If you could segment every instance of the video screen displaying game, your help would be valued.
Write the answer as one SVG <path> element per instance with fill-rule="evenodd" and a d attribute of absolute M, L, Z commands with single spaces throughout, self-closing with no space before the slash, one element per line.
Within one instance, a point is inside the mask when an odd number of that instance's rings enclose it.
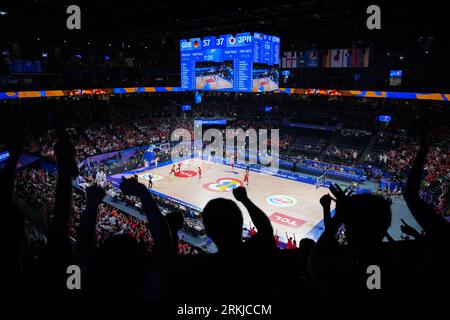
<path fill-rule="evenodd" d="M 265 64 L 261 64 L 255 63 L 253 67 L 252 77 L 252 81 L 253 91 L 262 92 L 272 91 L 278 89 L 278 85 L 279 73 L 278 68 Z"/>
<path fill-rule="evenodd" d="M 267 35 L 260 33 L 242 33 L 235 36 L 230 34 L 217 37 L 206 37 L 180 41 L 181 81 L 181 89 L 190 90 L 252 92 L 266 92 L 278 89 L 278 85 L 280 58 L 280 38 L 275 36 Z"/>
<path fill-rule="evenodd" d="M 224 61 L 222 62 L 197 62 L 195 67 L 196 85 L 196 89 L 201 90 L 223 90 L 232 89 L 234 81 L 233 76 L 233 61 Z"/>

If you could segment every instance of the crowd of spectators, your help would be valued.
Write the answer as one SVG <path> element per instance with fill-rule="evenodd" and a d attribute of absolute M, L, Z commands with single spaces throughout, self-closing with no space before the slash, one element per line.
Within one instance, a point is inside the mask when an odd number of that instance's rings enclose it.
<path fill-rule="evenodd" d="M 65 110 L 67 129 L 62 132 L 45 126 L 23 136 L 27 142 L 24 147 L 20 136 L 6 141 L 6 147 L 11 153 L 1 173 L 0 207 L 4 214 L 2 262 L 8 267 L 2 287 L 11 297 L 25 297 L 39 291 L 43 297 L 74 298 L 108 297 L 160 301 L 186 298 L 185 289 L 189 288 L 189 296 L 196 301 L 229 301 L 229 294 L 239 301 L 253 299 L 298 301 L 307 297 L 316 299 L 351 298 L 363 300 L 405 297 L 447 297 L 449 259 L 448 250 L 449 224 L 442 216 L 449 212 L 448 191 L 450 168 L 449 150 L 441 136 L 434 144 L 399 131 L 387 134 L 383 128 L 354 125 L 350 131 L 344 129 L 339 112 L 325 124 L 338 127 L 330 136 L 312 134 L 316 138 L 325 140 L 320 149 L 295 147 L 308 131 L 282 133 L 281 150 L 301 161 L 303 154 L 320 161 L 327 150 L 337 155 L 335 163 L 317 162 L 316 167 L 341 171 L 344 165 L 357 168 L 361 160 L 383 167 L 403 182 L 402 193 L 411 212 L 424 231 L 420 233 L 404 223 L 401 227 L 407 241 L 393 242 L 387 231 L 391 222 L 391 203 L 383 197 L 367 194 L 357 196 L 332 184 L 329 194 L 319 199 L 323 209 L 324 231 L 317 242 L 310 239 L 296 239 L 286 234 L 287 244 L 281 243 L 268 218 L 247 195 L 244 187 L 233 191 L 235 201 L 218 198 L 211 200 L 201 212 L 152 194 L 134 178 L 122 181 L 115 199 L 131 206 L 146 217 L 141 220 L 104 200 L 111 188 L 108 182 L 103 183 L 101 188 L 95 184 L 99 172 L 109 173 L 105 162 L 93 165 L 91 173 L 83 173 L 85 180 L 84 190 L 73 189 L 72 180 L 79 176 L 78 163 L 92 155 L 148 144 L 168 141 L 171 132 L 178 127 L 185 127 L 192 133 L 193 119 L 198 116 L 221 114 L 230 118 L 230 128 L 278 128 L 276 116 L 283 116 L 291 110 L 293 118 L 324 125 L 320 111 L 307 117 L 294 107 L 285 109 L 275 105 L 275 118 L 253 116 L 251 112 L 262 112 L 255 102 L 244 112 L 239 112 L 239 103 L 224 104 L 219 100 L 207 106 L 205 113 L 173 114 L 167 112 L 173 105 L 160 108 L 146 108 L 138 98 L 123 103 L 89 103 L 85 110 Z M 24 150 L 38 154 L 55 164 L 57 173 L 35 168 L 16 169 L 19 157 Z M 217 252 L 208 254 L 183 238 L 182 234 L 194 235 L 197 225 L 202 224 L 202 236 L 211 239 L 217 247 Z M 84 283 L 79 291 L 67 291 L 67 265 L 80 265 Z M 367 267 L 378 265 L 382 271 L 382 288 L 370 291 L 367 286 Z M 20 199 L 42 216 L 44 228 L 34 228 L 35 222 L 22 213 L 15 199 Z M 247 210 L 252 222 L 249 229 L 243 230 L 242 212 L 235 202 L 241 203 Z M 251 294 L 242 287 L 251 279 Z M 274 270 L 282 270 L 290 277 L 279 277 Z M 335 216 L 331 216 L 331 202 L 336 202 Z M 29 274 L 39 274 L 35 281 L 27 281 Z M 365 140 L 353 148 L 350 141 Z"/>
<path fill-rule="evenodd" d="M 125 215 L 103 201 L 106 191 L 94 185 L 87 188 L 85 195 L 74 192 L 71 181 L 77 176 L 75 150 L 67 136 L 58 136 L 55 147 L 58 175 L 53 176 L 38 170 L 21 170 L 16 173 L 16 165 L 22 150 L 20 137 L 6 144 L 11 153 L 1 176 L 0 193 L 4 224 L 2 260 L 8 269 L 2 287 L 11 297 L 25 297 L 39 290 L 41 297 L 78 298 L 114 297 L 159 302 L 186 298 L 182 288 L 190 288 L 190 299 L 197 301 L 229 301 L 230 293 L 236 301 L 262 300 L 279 301 L 306 299 L 329 299 L 348 298 L 369 301 L 383 299 L 435 297 L 446 298 L 448 285 L 446 275 L 450 262 L 447 247 L 450 231 L 448 222 L 436 214 L 420 196 L 420 183 L 423 171 L 428 166 L 429 146 L 424 142 L 412 162 L 405 194 L 406 203 L 424 231 L 420 232 L 405 224 L 401 229 L 411 237 L 404 242 L 384 241 L 391 222 L 391 203 L 384 198 L 369 194 L 355 195 L 334 184 L 320 200 L 324 217 L 324 231 L 318 240 L 289 238 L 285 250 L 279 250 L 278 236 L 265 213 L 248 197 L 245 188 L 233 189 L 234 201 L 220 198 L 210 200 L 201 214 L 206 233 L 217 246 L 218 252 L 211 254 L 203 254 L 175 236 L 183 224 L 183 217 L 176 213 L 163 215 L 151 193 L 134 178 L 124 179 L 119 187 L 124 196 L 138 198 L 146 218 L 146 223 Z M 40 247 L 42 256 L 34 251 L 37 247 L 20 244 L 24 232 L 31 232 L 36 239 L 41 236 L 27 229 L 13 199 L 25 196 L 17 176 L 42 185 L 37 191 L 54 197 L 46 242 Z M 83 284 L 79 290 L 67 290 L 67 267 L 74 264 L 81 268 Z M 243 214 L 235 202 L 241 203 L 248 212 L 252 222 L 243 242 Z M 375 265 L 382 271 L 382 286 L 376 279 L 369 282 L 367 270 Z M 243 289 L 242 284 L 252 278 L 252 292 Z M 41 198 L 33 198 L 34 208 L 41 211 Z M 39 275 L 32 281 L 22 281 L 30 272 Z M 277 276 L 276 268 L 292 275 L 287 278 Z M 336 213 L 331 217 L 331 202 L 336 202 Z M 24 264 L 24 257 L 34 257 Z"/>
<path fill-rule="evenodd" d="M 50 217 L 53 209 L 54 201 L 54 191 L 56 187 L 56 178 L 45 170 L 43 169 L 39 170 L 35 169 L 23 170 L 18 171 L 17 176 L 16 192 L 19 198 L 43 215 L 44 219 L 48 220 Z"/>
<path fill-rule="evenodd" d="M 308 159 L 328 162 L 340 172 L 339 164 L 367 169 L 368 164 L 389 172 L 403 181 L 417 148 L 417 141 L 413 138 L 408 137 L 407 128 L 412 122 L 399 105 L 370 104 L 363 102 L 355 102 L 355 106 L 344 106 L 342 102 L 328 103 L 318 100 L 323 107 L 318 109 L 313 100 L 292 98 L 281 96 L 241 96 L 230 104 L 228 95 L 206 95 L 204 103 L 191 111 L 183 113 L 178 110 L 178 106 L 164 96 L 148 99 L 133 98 L 108 101 L 95 101 L 83 100 L 75 102 L 66 101 L 62 103 L 70 125 L 66 132 L 75 145 L 78 162 L 90 156 L 122 150 L 128 148 L 156 143 L 168 142 L 172 131 L 177 128 L 185 128 L 193 135 L 193 123 L 195 118 L 219 116 L 229 119 L 228 128 L 246 130 L 250 128 L 259 129 L 280 128 L 280 159 Z M 430 201 L 437 206 L 442 207 L 442 198 L 448 185 L 448 147 L 444 145 L 439 147 L 432 147 L 423 187 L 430 193 Z M 55 163 L 53 148 L 56 132 L 51 126 L 42 125 L 28 135 L 26 151 L 37 154 Z M 134 168 L 143 165 L 138 155 L 131 161 L 105 162 L 98 169 L 111 175 L 123 167 Z M 379 109 L 391 114 L 393 119 L 388 128 L 374 124 Z M 284 121 L 279 121 L 280 117 L 305 125 L 301 129 L 287 127 Z M 273 105 L 272 112 L 266 113 L 260 104 L 264 101 Z M 328 126 L 335 131 L 325 131 L 307 127 L 310 125 Z M 423 115 L 434 114 L 432 109 L 424 108 Z M 38 113 L 31 107 L 30 117 L 39 117 Z M 22 114 L 26 124 L 31 121 L 26 114 Z M 50 105 L 47 110 L 50 114 L 54 106 Z M 87 176 L 96 175 L 94 169 Z M 295 104 L 301 104 L 303 108 L 298 108 Z M 5 128 L 10 124 L 4 122 Z M 220 128 L 225 136 L 225 130 Z M 357 104 L 364 104 L 363 108 Z"/>
<path fill-rule="evenodd" d="M 450 151 L 447 146 L 432 146 L 430 150 L 424 166 L 422 184 L 423 197 L 427 198 L 430 203 L 435 206 L 439 213 L 446 215 L 450 214 L 446 208 L 447 202 L 446 196 L 450 185 Z M 400 150 L 391 150 L 387 155 L 387 165 L 391 171 L 395 172 L 400 177 L 406 177 L 411 167 L 412 163 L 419 149 L 417 143 L 405 144 Z"/>

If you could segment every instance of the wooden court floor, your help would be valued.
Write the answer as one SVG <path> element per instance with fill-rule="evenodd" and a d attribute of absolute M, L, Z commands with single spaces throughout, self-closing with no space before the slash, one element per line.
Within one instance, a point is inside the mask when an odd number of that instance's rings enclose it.
<path fill-rule="evenodd" d="M 232 170 L 230 166 L 197 159 L 193 161 L 187 160 L 182 163 L 181 172 L 178 176 L 169 175 L 172 164 L 149 171 L 153 176 L 153 189 L 159 192 L 200 208 L 204 207 L 209 200 L 220 197 L 234 200 L 231 190 L 240 185 L 244 185 L 247 189 L 248 196 L 271 220 L 274 230 L 278 232 L 281 238 L 285 238 L 286 232 L 291 236 L 295 235 L 297 241 L 306 236 L 311 229 L 323 219 L 322 208 L 319 202 L 320 197 L 328 192 L 327 188 L 317 188 L 313 185 L 307 184 L 260 173 L 250 172 L 249 185 L 245 186 L 243 182 L 245 170 L 236 168 Z M 243 213 L 245 226 L 249 225 L 250 218 L 244 206 L 238 203 Z M 147 170 L 138 175 L 140 182 L 148 185 Z M 197 169 L 200 164 L 202 171 L 202 178 L 198 176 Z"/>

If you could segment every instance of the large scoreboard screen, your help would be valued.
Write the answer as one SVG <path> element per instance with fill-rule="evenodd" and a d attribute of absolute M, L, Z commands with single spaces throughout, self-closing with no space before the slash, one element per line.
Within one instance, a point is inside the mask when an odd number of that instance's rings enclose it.
<path fill-rule="evenodd" d="M 181 79 L 181 88 L 188 90 L 204 90 L 250 92 L 259 92 L 272 91 L 278 89 L 280 54 L 280 37 L 259 33 L 241 33 L 234 36 L 230 34 L 217 37 L 211 36 L 180 41 Z"/>

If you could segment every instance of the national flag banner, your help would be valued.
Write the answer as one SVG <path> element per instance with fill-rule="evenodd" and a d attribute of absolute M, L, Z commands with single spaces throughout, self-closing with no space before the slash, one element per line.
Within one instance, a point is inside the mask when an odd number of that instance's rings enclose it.
<path fill-rule="evenodd" d="M 299 68 L 303 68 L 307 67 L 307 59 L 308 51 L 303 50 L 298 52 L 297 61 L 297 67 Z"/>
<path fill-rule="evenodd" d="M 292 68 L 297 68 L 297 51 L 293 51 L 292 54 Z"/>
<path fill-rule="evenodd" d="M 353 49 L 351 48 L 347 48 L 349 49 L 344 49 L 343 66 L 345 68 L 349 68 L 353 66 Z"/>
<path fill-rule="evenodd" d="M 331 52 L 331 62 L 330 66 L 333 68 L 341 68 L 343 65 L 343 49 L 332 49 Z"/>
<path fill-rule="evenodd" d="M 370 49 L 368 48 L 362 48 L 360 52 L 360 66 L 365 68 L 369 67 L 369 61 Z"/>
<path fill-rule="evenodd" d="M 357 48 L 353 48 L 352 51 L 352 67 L 356 68 L 360 68 L 361 67 L 360 60 L 360 50 L 362 49 Z"/>
<path fill-rule="evenodd" d="M 287 54 L 287 61 L 286 68 L 292 68 L 292 60 L 291 53 L 292 55 L 291 51 L 288 51 Z"/>
<path fill-rule="evenodd" d="M 319 51 L 314 49 L 310 50 L 308 50 L 307 55 L 307 66 L 311 68 L 318 67 L 319 65 Z"/>
<path fill-rule="evenodd" d="M 283 51 L 282 53 L 282 57 L 281 62 L 282 60 L 281 67 L 283 68 L 287 68 L 287 55 L 286 51 Z"/>
<path fill-rule="evenodd" d="M 322 51 L 322 62 L 321 64 L 322 68 L 329 68 L 330 66 L 330 50 L 326 49 L 325 49 L 323 50 Z"/>

